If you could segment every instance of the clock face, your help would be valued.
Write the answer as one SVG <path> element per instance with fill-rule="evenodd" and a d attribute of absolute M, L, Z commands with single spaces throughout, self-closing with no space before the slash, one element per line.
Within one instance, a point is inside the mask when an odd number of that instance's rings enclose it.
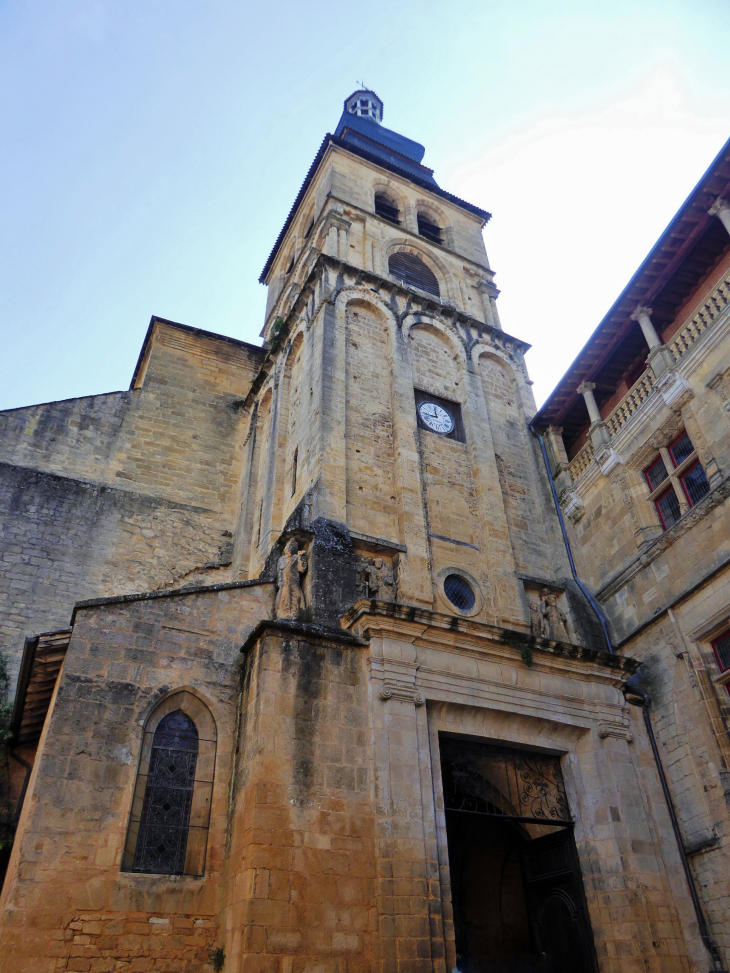
<path fill-rule="evenodd" d="M 452 418 L 446 410 L 438 404 L 431 402 L 424 402 L 419 405 L 418 410 L 421 419 L 428 428 L 438 433 L 447 434 L 451 432 L 454 428 L 454 422 Z"/>

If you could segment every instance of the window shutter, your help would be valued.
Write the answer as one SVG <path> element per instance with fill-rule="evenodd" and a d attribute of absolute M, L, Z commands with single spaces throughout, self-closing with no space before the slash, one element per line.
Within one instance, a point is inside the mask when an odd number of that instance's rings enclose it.
<path fill-rule="evenodd" d="M 418 288 L 440 298 L 440 291 L 437 278 L 426 264 L 419 258 L 412 254 L 400 252 L 392 255 L 389 259 L 389 271 L 391 275 L 403 281 L 406 285 Z"/>

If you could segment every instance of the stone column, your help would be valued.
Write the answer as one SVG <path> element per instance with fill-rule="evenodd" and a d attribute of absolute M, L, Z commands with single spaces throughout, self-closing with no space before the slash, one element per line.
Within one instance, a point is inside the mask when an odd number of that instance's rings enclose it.
<path fill-rule="evenodd" d="M 569 462 L 562 435 L 562 427 L 549 426 L 544 434 L 548 445 L 548 455 L 551 461 L 551 472 L 559 495 L 572 486 L 573 478 L 569 469 Z"/>
<path fill-rule="evenodd" d="M 708 211 L 709 215 L 719 217 L 729 235 L 730 233 L 730 203 L 721 197 L 718 197 Z"/>
<path fill-rule="evenodd" d="M 399 558 L 398 575 L 399 600 L 408 604 L 431 608 L 433 604 L 433 591 L 430 564 L 430 551 L 427 522 L 422 491 L 417 424 L 413 402 L 414 381 L 407 338 L 402 327 L 391 319 L 392 387 L 392 407 L 396 486 L 398 499 L 399 541 L 408 548 Z"/>
<path fill-rule="evenodd" d="M 593 394 L 595 387 L 595 383 L 583 381 L 575 391 L 583 395 L 587 408 L 591 422 L 591 424 L 603 422 Z"/>
<path fill-rule="evenodd" d="M 496 301 L 499 291 L 491 281 L 482 280 L 479 284 L 477 288 L 481 298 L 484 312 L 485 323 L 490 326 L 494 327 L 501 330 L 501 325 L 496 307 Z"/>
<path fill-rule="evenodd" d="M 631 316 L 631 320 L 638 322 L 649 347 L 648 363 L 652 368 L 657 378 L 673 367 L 674 361 L 669 350 L 662 342 L 651 320 L 652 309 L 639 304 Z"/>
<path fill-rule="evenodd" d="M 655 329 L 651 320 L 652 308 L 639 305 L 631 315 L 631 320 L 636 321 L 639 323 L 650 350 L 660 346 L 662 343 Z"/>
<path fill-rule="evenodd" d="M 595 383 L 583 381 L 575 391 L 583 395 L 589 415 L 591 423 L 589 432 L 592 443 L 596 452 L 609 443 L 611 439 L 610 433 L 606 424 L 602 419 L 593 393 L 595 388 Z"/>

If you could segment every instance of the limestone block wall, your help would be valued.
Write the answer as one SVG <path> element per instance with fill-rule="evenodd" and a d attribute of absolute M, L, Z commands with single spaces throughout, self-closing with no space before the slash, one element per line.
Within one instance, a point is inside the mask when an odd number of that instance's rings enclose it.
<path fill-rule="evenodd" d="M 727 961 L 730 956 L 730 942 L 726 919 L 730 905 L 726 866 L 730 836 L 730 698 L 726 688 L 715 682 L 718 671 L 710 640 L 727 617 L 730 594 L 730 577 L 724 572 L 668 613 L 663 611 L 656 621 L 628 642 L 625 649 L 643 662 L 642 688 L 650 694 L 652 720 L 677 813 L 683 840 L 712 934 Z"/>
<path fill-rule="evenodd" d="M 246 648 L 240 755 L 235 780 L 226 917 L 226 969 L 236 973 L 280 968 L 287 963 L 294 969 L 369 971 L 379 968 L 379 921 L 376 906 L 376 808 L 373 803 L 367 676 L 363 648 L 333 641 L 280 623 Z"/>
<path fill-rule="evenodd" d="M 154 320 L 134 387 L 131 391 L 43 404 L 0 413 L 0 461 L 116 487 L 130 488 L 167 499 L 232 512 L 240 474 L 240 400 L 245 396 L 263 357 L 262 349 Z"/>
<path fill-rule="evenodd" d="M 205 577 L 226 582 L 231 559 L 229 521 L 218 513 L 133 492 L 0 463 L 0 560 L 4 581 L 0 595 L 0 644 L 9 664 L 14 685 L 26 636 L 68 627 L 74 604 L 80 599 L 125 594 L 199 582 Z"/>
<path fill-rule="evenodd" d="M 229 793 L 235 748 L 240 678 L 240 646 L 257 622 L 272 612 L 273 585 L 255 584 L 91 606 L 78 610 L 66 659 L 36 759 L 3 891 L 0 933 L 0 970 L 38 973 L 60 969 L 72 971 L 115 969 L 114 963 L 129 963 L 130 967 L 199 970 L 210 946 L 221 943 L 215 930 L 226 863 Z M 151 875 L 120 871 L 146 721 L 163 699 L 184 689 L 209 710 L 218 734 L 204 875 Z"/>
<path fill-rule="evenodd" d="M 26 636 L 67 626 L 74 603 L 79 599 L 155 589 L 208 580 L 227 582 L 232 555 L 232 535 L 240 485 L 243 417 L 240 406 L 263 357 L 261 349 L 156 320 L 148 336 L 133 390 L 33 406 L 0 413 L 0 505 L 3 521 L 0 557 L 7 583 L 0 594 L 0 638 L 15 673 Z"/>

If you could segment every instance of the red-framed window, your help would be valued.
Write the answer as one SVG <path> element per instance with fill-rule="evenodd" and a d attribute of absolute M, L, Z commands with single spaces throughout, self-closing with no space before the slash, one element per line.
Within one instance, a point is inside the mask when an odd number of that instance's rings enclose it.
<path fill-rule="evenodd" d="M 712 645 L 720 670 L 724 672 L 730 669 L 730 628 L 721 633 L 712 643 Z"/>
<path fill-rule="evenodd" d="M 730 629 L 727 629 L 711 642 L 720 672 L 726 672 L 730 667 Z M 725 685 L 729 695 L 730 695 L 730 685 Z"/>
<path fill-rule="evenodd" d="M 679 479 L 688 502 L 692 506 L 699 502 L 709 491 L 709 484 L 703 468 L 698 461 L 689 468 Z"/>
<path fill-rule="evenodd" d="M 663 457 L 659 456 L 643 471 L 652 494 L 662 491 L 652 498 L 665 531 L 681 518 L 681 507 L 675 486 L 678 482 L 690 508 L 699 502 L 709 491 L 709 484 L 703 468 L 698 459 L 677 477 L 668 472 Z M 673 470 L 690 458 L 695 451 L 691 440 L 686 431 L 682 431 L 669 445 L 668 450 Z M 666 489 L 660 490 L 664 484 Z"/>
<path fill-rule="evenodd" d="M 660 455 L 649 467 L 645 469 L 645 476 L 652 492 L 658 488 L 662 482 L 667 479 L 668 475 L 663 459 Z"/>
<path fill-rule="evenodd" d="M 655 505 L 665 531 L 681 518 L 681 508 L 674 489 L 672 485 L 657 498 L 655 500 Z"/>
<path fill-rule="evenodd" d="M 676 468 L 694 451 L 694 447 L 686 431 L 683 431 L 668 447 L 670 455 Z"/>

